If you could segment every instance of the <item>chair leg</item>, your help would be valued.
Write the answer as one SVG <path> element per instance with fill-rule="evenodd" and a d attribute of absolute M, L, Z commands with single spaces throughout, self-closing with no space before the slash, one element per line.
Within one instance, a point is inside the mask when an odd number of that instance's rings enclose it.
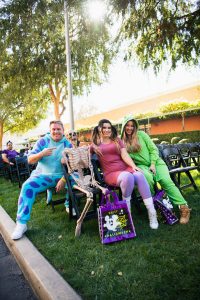
<path fill-rule="evenodd" d="M 140 200 L 136 194 L 135 191 L 133 191 L 131 197 L 131 202 L 133 202 L 139 214 L 140 213 L 142 212 Z"/>
<path fill-rule="evenodd" d="M 73 195 L 69 195 L 69 218 L 71 221 L 74 217 L 73 214 L 73 207 L 76 213 L 76 217 L 75 217 L 77 220 L 80 216 L 80 213 L 78 208 L 77 201 L 75 200 Z"/>
<path fill-rule="evenodd" d="M 178 175 L 178 183 L 180 186 L 181 178 L 181 173 L 178 173 L 177 177 Z"/>
<path fill-rule="evenodd" d="M 95 193 L 93 196 L 93 211 L 96 211 L 97 209 L 97 197 Z"/>
<path fill-rule="evenodd" d="M 53 201 L 51 201 L 51 203 L 52 211 L 55 212 L 55 209 Z"/>
<path fill-rule="evenodd" d="M 181 190 L 181 188 L 179 182 L 176 178 L 176 174 L 170 174 L 172 180 L 178 189 L 180 190 L 181 194 L 183 194 Z"/>
<path fill-rule="evenodd" d="M 188 177 L 189 178 L 191 183 L 196 191 L 197 189 L 198 191 L 198 188 L 190 172 L 188 171 L 185 172 Z"/>

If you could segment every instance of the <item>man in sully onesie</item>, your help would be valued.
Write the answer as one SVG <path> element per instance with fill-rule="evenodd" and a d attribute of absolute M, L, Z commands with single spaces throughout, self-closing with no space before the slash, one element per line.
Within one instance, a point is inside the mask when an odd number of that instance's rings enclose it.
<path fill-rule="evenodd" d="M 65 187 L 65 180 L 63 176 L 63 170 L 61 162 L 62 154 L 63 150 L 67 147 L 71 148 L 72 146 L 69 141 L 65 138 L 64 133 L 64 129 L 63 125 L 61 121 L 50 121 L 50 133 L 48 133 L 42 138 L 38 140 L 28 156 L 28 160 L 29 164 L 33 164 L 37 163 L 36 169 L 32 172 L 30 177 L 25 181 L 22 187 L 18 201 L 17 220 L 15 229 L 12 235 L 13 240 L 20 239 L 27 230 L 27 222 L 29 221 L 32 208 L 33 204 L 38 193 L 42 192 L 50 188 L 55 187 L 57 192 L 58 192 Z"/>

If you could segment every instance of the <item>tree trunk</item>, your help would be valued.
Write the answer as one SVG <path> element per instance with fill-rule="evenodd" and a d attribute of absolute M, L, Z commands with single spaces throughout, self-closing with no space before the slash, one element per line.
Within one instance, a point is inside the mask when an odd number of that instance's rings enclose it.
<path fill-rule="evenodd" d="M 50 93 L 54 108 L 54 112 L 55 120 L 60 120 L 59 106 L 60 100 L 60 93 L 58 87 L 55 87 L 56 91 L 56 94 L 54 91 L 52 83 L 49 83 L 49 87 Z"/>
<path fill-rule="evenodd" d="M 55 101 L 53 102 L 54 108 L 54 115 L 56 120 L 60 120 L 59 107 L 59 101 L 57 98 L 55 103 Z"/>
<path fill-rule="evenodd" d="M 3 122 L 4 121 L 0 120 L 0 150 L 2 150 L 2 146 L 3 134 Z"/>

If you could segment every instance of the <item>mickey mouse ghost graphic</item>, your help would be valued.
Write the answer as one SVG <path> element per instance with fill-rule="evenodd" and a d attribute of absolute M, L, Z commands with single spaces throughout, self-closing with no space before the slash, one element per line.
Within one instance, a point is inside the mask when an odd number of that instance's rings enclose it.
<path fill-rule="evenodd" d="M 111 231 L 115 231 L 113 232 L 117 231 L 118 228 L 121 227 L 121 223 L 118 220 L 118 216 L 114 214 L 115 215 L 110 216 L 110 218 L 107 214 L 105 217 L 105 219 L 106 223 L 102 226 L 107 227 L 108 230 Z"/>

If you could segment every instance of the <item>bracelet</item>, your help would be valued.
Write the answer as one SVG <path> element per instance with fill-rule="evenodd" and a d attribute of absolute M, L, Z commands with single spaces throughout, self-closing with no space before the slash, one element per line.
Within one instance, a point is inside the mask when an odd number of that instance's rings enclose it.
<path fill-rule="evenodd" d="M 65 184 L 66 182 L 66 181 L 64 177 L 62 177 L 61 179 Z"/>

